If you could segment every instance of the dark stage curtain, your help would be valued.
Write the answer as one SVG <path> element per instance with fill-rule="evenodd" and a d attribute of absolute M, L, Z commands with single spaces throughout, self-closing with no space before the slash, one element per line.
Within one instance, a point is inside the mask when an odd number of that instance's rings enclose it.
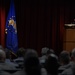
<path fill-rule="evenodd" d="M 33 48 L 37 50 L 39 54 L 40 52 L 41 54 L 41 48 L 44 47 L 48 47 L 54 49 L 57 54 L 61 52 L 63 49 L 63 39 L 64 23 L 64 7 L 62 2 L 61 1 L 59 2 L 51 0 L 29 0 L 27 1 L 19 1 L 19 3 L 20 4 L 16 5 L 17 4 L 17 0 L 15 3 L 16 7 L 17 11 L 16 9 L 17 17 L 17 23 L 18 31 L 18 35 L 22 35 L 20 36 L 19 37 L 19 44 L 20 48 L 22 46 L 26 48 Z"/>
<path fill-rule="evenodd" d="M 4 48 L 5 46 L 5 2 L 4 1 L 0 1 L 0 46 L 1 44 Z"/>
<path fill-rule="evenodd" d="M 71 23 L 72 20 L 75 16 L 75 6 L 73 2 L 69 1 L 68 2 L 63 0 L 14 0 L 16 12 L 17 27 L 18 35 L 19 47 L 30 48 L 36 49 L 40 56 L 42 46 L 43 47 L 47 47 L 51 48 L 55 50 L 56 54 L 59 54 L 63 49 L 63 41 L 64 25 L 66 23 Z M 2 39 L 0 39 L 0 44 L 3 39 L 3 42 L 5 41 L 4 31 L 4 27 L 2 32 L 1 34 L 1 29 L 0 31 L 0 36 Z M 3 26 L 4 24 L 2 20 L 1 19 L 6 17 L 4 14 L 2 18 L 1 15 L 0 18 L 1 22 L 0 23 L 3 23 Z M 5 5 L 5 10 L 8 10 L 8 8 L 9 6 L 6 7 Z M 8 0 L 8 4 L 6 1 L 6 5 L 9 5 L 9 0 Z M 0 14 L 2 10 L 0 8 Z M 6 15 L 7 15 L 7 11 L 6 11 Z M 0 24 L 0 28 L 1 26 L 2 24 Z M 2 34 L 3 32 L 3 35 L 1 35 Z M 3 37 L 4 35 L 4 38 L 1 37 Z M 4 43 L 3 44 L 4 46 Z"/>

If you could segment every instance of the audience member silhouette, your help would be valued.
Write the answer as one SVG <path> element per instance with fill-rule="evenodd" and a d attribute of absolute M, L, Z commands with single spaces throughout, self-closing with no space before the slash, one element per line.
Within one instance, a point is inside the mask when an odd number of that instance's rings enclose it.
<path fill-rule="evenodd" d="M 58 69 L 58 73 L 62 73 L 64 70 L 69 68 L 70 66 L 71 68 L 70 61 L 70 56 L 69 52 L 65 51 L 62 51 L 59 56 L 59 60 L 60 66 Z"/>
<path fill-rule="evenodd" d="M 47 71 L 48 75 L 57 75 L 58 74 L 58 70 L 57 72 L 59 66 L 58 62 L 55 56 L 52 56 L 51 54 L 49 55 L 48 56 L 48 57 L 45 62 L 45 67 Z"/>
<path fill-rule="evenodd" d="M 58 56 L 56 55 L 54 50 L 52 49 L 51 49 L 47 51 L 46 56 L 50 55 L 50 54 L 56 58 L 58 61 Z"/>
<path fill-rule="evenodd" d="M 11 53 L 9 49 L 5 49 L 6 55 L 6 59 L 5 61 L 8 65 L 9 64 L 13 66 L 17 69 L 17 67 L 18 67 L 20 66 L 16 63 L 12 61 L 10 60 L 12 60 L 11 57 Z"/>
<path fill-rule="evenodd" d="M 23 67 L 24 58 L 25 52 L 26 50 L 22 47 L 21 49 L 20 47 L 17 53 L 17 57 L 18 56 L 15 60 L 14 58 L 14 62 L 18 64 L 20 66 L 18 67 L 22 69 Z"/>
<path fill-rule="evenodd" d="M 47 75 L 47 73 L 45 69 L 43 68 L 41 68 L 39 61 L 37 52 L 36 51 L 31 49 L 30 51 L 30 49 L 26 51 L 24 58 L 24 69 L 20 71 L 18 71 L 12 75 Z"/>
<path fill-rule="evenodd" d="M 47 57 L 47 53 L 49 50 L 49 48 L 47 47 L 43 47 L 41 53 L 42 56 L 39 58 L 40 63 L 42 66 L 43 67 L 44 67 L 45 61 Z"/>
<path fill-rule="evenodd" d="M 6 58 L 6 54 L 4 50 L 2 49 L 0 49 L 0 69 L 3 71 L 9 72 L 16 71 L 16 68 L 10 64 L 5 62 Z"/>
<path fill-rule="evenodd" d="M 71 67 L 63 71 L 60 75 L 75 75 L 75 48 L 74 48 L 71 53 L 71 55 L 72 61 L 70 63 Z"/>

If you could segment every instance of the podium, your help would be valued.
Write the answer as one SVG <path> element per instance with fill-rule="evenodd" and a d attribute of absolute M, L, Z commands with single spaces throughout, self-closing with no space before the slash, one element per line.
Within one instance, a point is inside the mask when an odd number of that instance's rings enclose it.
<path fill-rule="evenodd" d="M 75 24 L 64 24 L 65 27 L 63 40 L 63 49 L 68 51 L 71 52 L 74 47 L 75 49 Z"/>

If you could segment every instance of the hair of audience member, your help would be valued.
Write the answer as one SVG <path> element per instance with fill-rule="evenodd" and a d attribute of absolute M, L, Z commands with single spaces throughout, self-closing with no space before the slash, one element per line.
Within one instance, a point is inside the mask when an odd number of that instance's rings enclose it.
<path fill-rule="evenodd" d="M 59 56 L 59 58 L 60 64 L 64 65 L 69 64 L 70 60 L 70 56 L 69 52 L 65 51 L 62 51 Z"/>
<path fill-rule="evenodd" d="M 45 63 L 45 67 L 48 73 L 49 74 L 53 75 L 57 75 L 58 65 L 59 67 L 57 59 L 53 56 L 50 54 L 46 60 Z"/>
<path fill-rule="evenodd" d="M 21 49 L 20 47 L 17 53 L 18 57 L 24 57 L 25 51 L 26 50 L 22 47 Z"/>
<path fill-rule="evenodd" d="M 4 50 L 2 49 L 0 49 L 0 62 L 5 62 L 6 56 L 6 54 Z"/>
<path fill-rule="evenodd" d="M 47 55 L 52 54 L 54 54 L 54 50 L 52 49 L 50 49 L 47 51 Z"/>
<path fill-rule="evenodd" d="M 46 55 L 47 53 L 48 50 L 49 52 L 49 48 L 47 47 L 43 47 L 41 53 L 42 55 Z"/>
<path fill-rule="evenodd" d="M 37 52 L 34 50 L 27 50 L 26 54 L 25 52 L 24 63 L 25 70 L 27 74 L 28 75 L 41 75 L 40 68 L 41 70 L 40 65 Z"/>
<path fill-rule="evenodd" d="M 4 46 L 0 45 L 0 49 L 3 49 L 3 47 Z"/>

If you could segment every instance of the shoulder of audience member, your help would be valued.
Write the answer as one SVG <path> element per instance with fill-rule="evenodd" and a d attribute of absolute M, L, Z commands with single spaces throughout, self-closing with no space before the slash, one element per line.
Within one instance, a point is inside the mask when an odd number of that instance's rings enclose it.
<path fill-rule="evenodd" d="M 71 68 L 65 70 L 59 75 L 73 75 L 73 72 Z"/>
<path fill-rule="evenodd" d="M 41 75 L 47 75 L 47 72 L 45 68 L 41 68 Z"/>
<path fill-rule="evenodd" d="M 15 75 L 26 75 L 26 72 L 23 70 L 25 69 L 18 71 L 12 74 Z M 47 72 L 45 68 L 41 68 L 41 75 L 47 75 Z"/>
<path fill-rule="evenodd" d="M 1 70 L 0 71 L 0 75 L 10 75 L 12 74 Z"/>
<path fill-rule="evenodd" d="M 26 72 L 23 70 L 19 70 L 21 71 L 18 71 L 12 74 L 13 75 L 26 75 Z"/>

